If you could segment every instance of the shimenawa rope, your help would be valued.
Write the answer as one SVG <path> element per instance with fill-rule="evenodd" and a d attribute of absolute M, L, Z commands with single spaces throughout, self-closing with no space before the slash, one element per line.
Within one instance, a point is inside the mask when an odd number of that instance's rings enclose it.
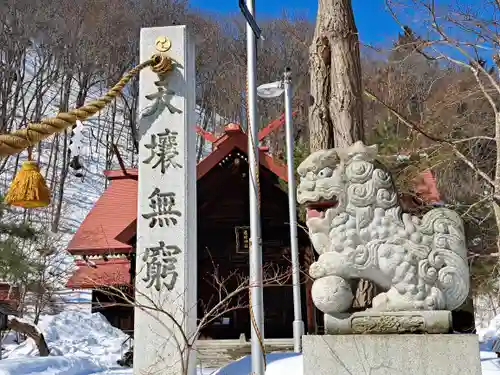
<path fill-rule="evenodd" d="M 133 68 L 124 75 L 117 84 L 110 89 L 105 95 L 79 108 L 74 109 L 67 112 L 60 112 L 55 117 L 42 119 L 40 123 L 31 123 L 25 128 L 17 130 L 7 134 L 0 134 L 0 157 L 17 154 L 56 133 L 61 132 L 75 124 L 77 120 L 83 121 L 97 113 L 104 108 L 116 98 L 120 94 L 127 83 L 142 70 L 147 67 L 151 67 L 154 72 L 158 74 L 162 74 L 166 73 L 172 69 L 172 62 L 170 58 L 164 55 L 154 54 L 152 58 L 140 64 Z"/>

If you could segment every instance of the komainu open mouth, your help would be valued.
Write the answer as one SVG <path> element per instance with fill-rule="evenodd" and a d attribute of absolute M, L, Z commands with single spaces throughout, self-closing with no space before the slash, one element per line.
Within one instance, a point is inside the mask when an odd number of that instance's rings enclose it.
<path fill-rule="evenodd" d="M 307 215 L 307 219 L 317 217 L 324 218 L 325 214 L 325 213 L 328 209 L 337 207 L 338 205 L 338 201 L 336 197 L 334 196 L 331 200 L 325 201 L 314 202 L 308 203 L 306 205 Z"/>

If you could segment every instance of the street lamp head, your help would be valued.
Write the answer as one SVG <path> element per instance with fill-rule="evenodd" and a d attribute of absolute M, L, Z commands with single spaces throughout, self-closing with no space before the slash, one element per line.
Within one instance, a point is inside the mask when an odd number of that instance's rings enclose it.
<path fill-rule="evenodd" d="M 284 89 L 281 81 L 275 81 L 277 82 L 268 83 L 260 85 L 257 89 L 257 95 L 262 98 L 273 98 L 281 96 L 284 91 Z"/>

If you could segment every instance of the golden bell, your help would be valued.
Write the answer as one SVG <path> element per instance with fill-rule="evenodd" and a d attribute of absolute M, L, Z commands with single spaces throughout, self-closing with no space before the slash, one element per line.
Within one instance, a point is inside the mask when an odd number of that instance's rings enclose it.
<path fill-rule="evenodd" d="M 42 175 L 36 162 L 32 161 L 24 161 L 22 164 L 21 169 L 17 174 L 12 182 L 8 192 L 4 198 L 4 202 L 10 205 L 26 208 L 35 208 L 48 206 L 50 203 L 51 194 Z"/>

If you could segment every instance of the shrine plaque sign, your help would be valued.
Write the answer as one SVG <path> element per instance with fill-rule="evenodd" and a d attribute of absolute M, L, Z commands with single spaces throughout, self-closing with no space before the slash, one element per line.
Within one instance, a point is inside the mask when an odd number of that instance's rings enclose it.
<path fill-rule="evenodd" d="M 249 250 L 250 242 L 250 227 L 248 226 L 237 226 L 233 229 L 235 230 L 236 253 L 239 253 L 248 254 Z"/>
<path fill-rule="evenodd" d="M 174 60 L 174 69 L 162 77 L 147 69 L 142 70 L 140 77 L 139 102 L 140 119 L 139 123 L 138 196 L 136 273 L 135 281 L 136 297 L 134 339 L 134 375 L 152 374 L 175 375 L 183 373 L 186 365 L 192 375 L 195 370 L 195 352 L 187 354 L 184 335 L 189 338 L 195 332 L 196 326 L 197 271 L 196 188 L 195 87 L 194 45 L 184 25 L 141 29 L 140 54 L 141 61 L 145 61 L 160 50 Z"/>

